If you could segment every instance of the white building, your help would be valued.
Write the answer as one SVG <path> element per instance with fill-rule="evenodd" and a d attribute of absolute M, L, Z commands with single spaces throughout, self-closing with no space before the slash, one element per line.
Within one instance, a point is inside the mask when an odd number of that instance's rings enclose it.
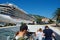
<path fill-rule="evenodd" d="M 49 21 L 49 19 L 47 18 L 43 18 L 42 21 L 44 23 L 48 23 Z"/>

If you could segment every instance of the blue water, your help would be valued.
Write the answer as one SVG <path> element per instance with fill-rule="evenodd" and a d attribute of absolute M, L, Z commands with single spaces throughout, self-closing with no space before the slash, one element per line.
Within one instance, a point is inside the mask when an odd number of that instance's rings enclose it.
<path fill-rule="evenodd" d="M 13 36 L 14 33 L 16 33 L 11 30 L 0 29 L 0 35 L 9 36 L 9 35 Z"/>
<path fill-rule="evenodd" d="M 0 40 L 7 40 L 7 38 L 9 35 L 11 39 L 12 39 L 17 31 L 19 31 L 19 27 L 12 27 L 8 28 L 1 28 L 0 31 Z"/>

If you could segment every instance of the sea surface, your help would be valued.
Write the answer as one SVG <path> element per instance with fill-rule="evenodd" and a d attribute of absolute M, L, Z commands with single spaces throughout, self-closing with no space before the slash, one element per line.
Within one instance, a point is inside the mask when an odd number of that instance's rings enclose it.
<path fill-rule="evenodd" d="M 12 40 L 14 37 L 16 32 L 19 31 L 19 27 L 11 27 L 9 28 L 1 28 L 0 31 L 0 40 Z"/>

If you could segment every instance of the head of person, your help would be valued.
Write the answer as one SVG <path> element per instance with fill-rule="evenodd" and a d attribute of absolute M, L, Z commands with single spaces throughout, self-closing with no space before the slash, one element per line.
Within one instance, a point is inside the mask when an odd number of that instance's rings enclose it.
<path fill-rule="evenodd" d="M 20 28 L 20 32 L 22 32 L 26 33 L 28 29 L 28 27 L 25 23 L 21 25 Z"/>
<path fill-rule="evenodd" d="M 42 32 L 42 30 L 43 29 L 39 28 L 39 31 Z"/>
<path fill-rule="evenodd" d="M 45 26 L 45 29 L 49 29 L 49 27 L 47 26 Z"/>

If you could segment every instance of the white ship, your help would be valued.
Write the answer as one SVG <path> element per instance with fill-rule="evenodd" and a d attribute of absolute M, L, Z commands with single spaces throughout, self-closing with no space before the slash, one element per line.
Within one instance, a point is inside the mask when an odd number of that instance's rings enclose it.
<path fill-rule="evenodd" d="M 7 4 L 0 4 L 0 22 L 13 23 L 22 23 L 20 22 L 27 23 L 33 23 L 34 19 L 34 18 L 28 15 L 27 12 L 26 12 L 23 10 L 19 8 L 15 5 L 9 3 Z"/>

